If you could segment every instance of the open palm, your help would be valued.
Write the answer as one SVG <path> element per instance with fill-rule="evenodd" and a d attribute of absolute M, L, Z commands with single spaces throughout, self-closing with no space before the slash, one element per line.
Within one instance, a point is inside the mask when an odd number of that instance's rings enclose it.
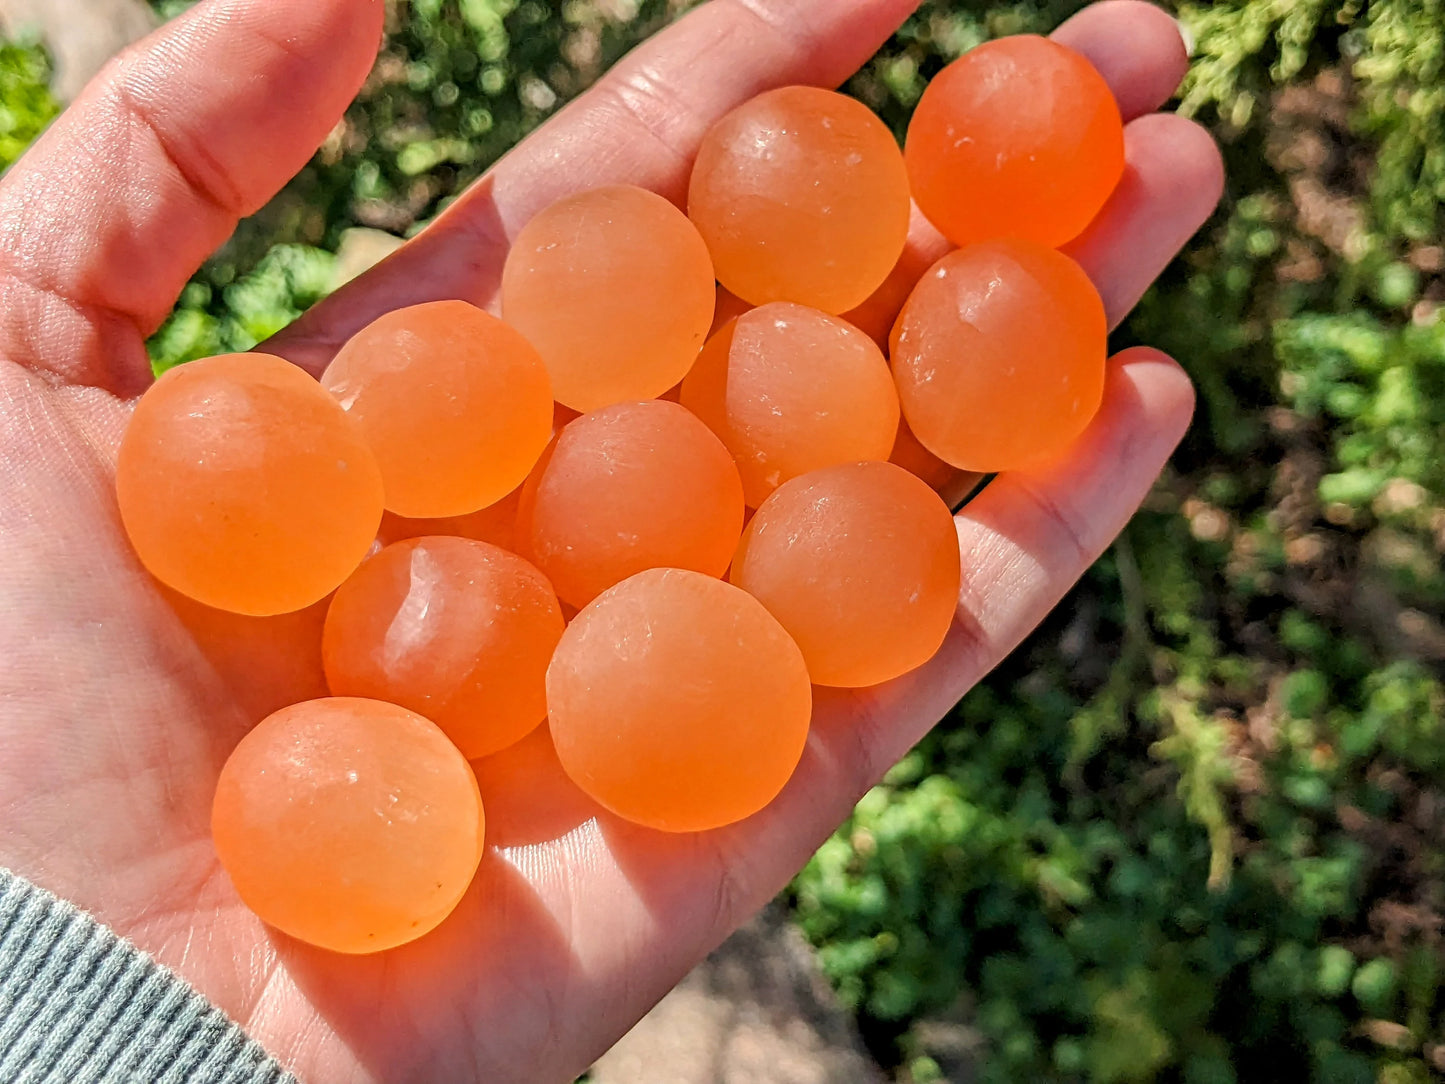
<path fill-rule="evenodd" d="M 543 731 L 478 768 L 488 811 L 489 848 L 470 893 L 450 920 L 422 942 L 373 957 L 335 957 L 270 932 L 241 906 L 209 843 L 208 808 L 220 763 L 266 709 L 318 693 L 313 613 L 268 624 L 205 622 L 161 593 L 130 553 L 115 511 L 112 459 L 134 397 L 150 381 L 144 343 L 200 261 L 299 168 L 341 114 L 369 68 L 381 30 L 382 0 L 208 0 L 112 64 L 0 186 L 0 864 L 78 903 L 191 981 L 306 1081 L 567 1081 L 610 1044 L 697 961 L 778 890 L 880 775 L 1040 620 L 1128 520 L 1182 433 L 1192 410 L 1190 384 L 1168 359 L 1137 350 L 1112 361 L 1102 413 L 1064 460 L 1000 478 L 957 517 L 966 576 L 954 631 L 926 668 L 877 690 L 819 692 L 812 736 L 797 776 L 769 809 L 727 830 L 677 837 L 634 828 L 599 810 L 564 779 Z M 712 0 L 643 47 L 500 164 L 405 249 L 283 333 L 268 348 L 317 373 L 342 340 L 385 310 L 446 296 L 492 305 L 510 236 L 536 211 L 568 191 L 625 181 L 680 198 L 694 147 L 710 122 L 747 97 L 778 84 L 838 85 L 899 25 L 916 0 Z M 1172 20 L 1141 2 L 1110 0 L 1074 18 L 1057 36 L 1090 57 L 1111 82 L 1128 122 L 1128 173 L 1114 200 L 1072 251 L 1094 277 L 1116 322 L 1213 208 L 1222 180 L 1210 139 L 1187 120 L 1152 113 L 1172 94 L 1187 61 Z M 253 674 L 239 645 L 219 668 L 204 648 L 218 637 L 250 645 Z M 919 221 L 911 243 L 920 262 L 940 252 L 941 240 Z"/>

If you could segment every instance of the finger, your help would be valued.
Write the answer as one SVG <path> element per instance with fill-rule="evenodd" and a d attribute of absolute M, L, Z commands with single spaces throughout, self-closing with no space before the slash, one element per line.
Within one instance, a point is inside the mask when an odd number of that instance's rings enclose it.
<path fill-rule="evenodd" d="M 257 210 L 303 165 L 336 122 L 370 70 L 380 38 L 384 0 L 209 0 L 167 25 L 112 62 L 0 185 L 0 354 L 64 378 L 126 391 L 149 379 L 142 339 L 160 325 L 191 273 L 233 230 L 239 218 Z"/>
<path fill-rule="evenodd" d="M 502 264 L 512 236 L 538 211 L 574 191 L 612 183 L 633 183 L 682 203 L 694 153 L 706 129 L 731 109 L 766 89 L 789 84 L 838 85 L 862 64 L 917 5 L 916 0 L 711 0 L 631 53 L 590 90 L 517 147 L 415 239 L 370 273 L 324 301 L 265 347 L 317 373 L 346 339 L 388 310 L 432 300 L 454 298 L 491 308 L 495 303 Z"/>
<path fill-rule="evenodd" d="M 598 85 L 515 150 L 421 235 L 373 271 L 326 300 L 266 346 L 317 373 L 346 339 L 387 310 L 453 296 L 486 307 L 495 303 L 501 268 L 511 237 L 531 216 L 553 201 L 582 188 L 617 182 L 635 183 L 681 201 L 695 149 L 710 123 L 744 100 L 772 86 L 801 82 L 836 85 L 861 64 L 915 5 L 915 0 L 850 0 L 829 4 L 776 0 L 715 0 L 631 54 Z M 1130 0 L 1112 0 L 1088 9 L 1060 28 L 1071 47 L 1098 61 L 1116 96 L 1132 109 L 1166 97 L 1183 74 L 1183 46 L 1176 23 L 1156 8 Z M 872 332 L 891 322 L 919 274 L 949 247 L 917 214 L 914 240 L 885 292 L 860 316 Z M 1143 53 L 1124 64 L 1110 42 L 1122 33 Z"/>
<path fill-rule="evenodd" d="M 773 87 L 791 84 L 838 85 L 862 64 L 919 3 L 912 0 L 712 0 L 632 52 L 589 91 L 526 140 L 407 246 L 281 332 L 266 348 L 313 371 L 322 370 L 342 343 L 386 311 L 449 297 L 493 307 L 509 242 L 536 212 L 576 190 L 610 184 L 637 184 L 681 203 L 701 135 L 730 109 Z"/>
<path fill-rule="evenodd" d="M 1188 54 L 1180 25 L 1162 9 L 1141 0 L 1103 0 L 1084 9 L 1057 28 L 1050 37 L 1087 57 L 1109 83 L 1126 122 L 1161 108 L 1174 94 L 1188 70 Z"/>
<path fill-rule="evenodd" d="M 1126 130 L 1126 171 L 1107 205 L 1082 236 L 1062 250 L 1082 265 L 1101 291 L 1111 328 L 1120 324 L 1155 279 L 1212 214 L 1223 192 L 1224 170 L 1219 150 L 1207 131 L 1190 120 L 1173 115 L 1155 114 L 1135 120 Z"/>

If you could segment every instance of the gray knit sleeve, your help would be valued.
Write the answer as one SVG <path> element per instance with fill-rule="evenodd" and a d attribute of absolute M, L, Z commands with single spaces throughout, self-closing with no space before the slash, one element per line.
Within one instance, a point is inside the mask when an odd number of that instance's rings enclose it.
<path fill-rule="evenodd" d="M 17 1084 L 296 1084 L 294 1080 L 237 1026 L 183 980 L 67 902 L 0 867 L 0 1082 Z"/>

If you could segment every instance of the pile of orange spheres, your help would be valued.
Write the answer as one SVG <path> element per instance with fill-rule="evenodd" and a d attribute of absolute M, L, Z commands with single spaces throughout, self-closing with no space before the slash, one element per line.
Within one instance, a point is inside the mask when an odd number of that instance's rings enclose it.
<path fill-rule="evenodd" d="M 228 678 L 266 665 L 263 621 L 287 621 L 284 638 L 322 661 L 329 696 L 292 704 L 260 721 L 223 766 L 213 809 L 214 845 L 241 898 L 268 924 L 314 945 L 352 954 L 395 947 L 436 927 L 465 894 L 484 855 L 485 794 L 469 762 L 513 746 L 546 722 L 559 763 L 580 790 L 607 813 L 663 832 L 705 832 L 755 815 L 785 788 L 804 756 L 815 685 L 858 688 L 893 680 L 927 663 L 948 636 L 960 595 L 961 551 L 945 492 L 967 472 L 1003 472 L 1065 451 L 1098 411 L 1104 385 L 1106 324 L 1101 300 L 1082 270 L 1057 250 L 1095 218 L 1123 172 L 1122 123 L 1108 87 L 1083 58 L 1045 39 L 1019 36 L 978 47 L 941 73 L 922 97 L 905 147 L 859 102 L 820 88 L 786 87 L 763 94 L 721 119 L 701 141 L 684 211 L 656 194 L 621 185 L 580 192 L 539 213 L 517 236 L 502 275 L 499 317 L 451 300 L 386 313 L 342 347 L 319 382 L 264 352 L 209 358 L 166 372 L 139 401 L 118 457 L 121 518 L 142 564 L 181 604 L 187 627 L 228 628 L 189 611 L 244 616 L 248 653 L 217 671 Z M 925 270 L 902 258 L 913 204 L 960 248 Z M 225 653 L 220 633 L 199 646 Z M 864 330 L 840 314 L 868 313 Z"/>

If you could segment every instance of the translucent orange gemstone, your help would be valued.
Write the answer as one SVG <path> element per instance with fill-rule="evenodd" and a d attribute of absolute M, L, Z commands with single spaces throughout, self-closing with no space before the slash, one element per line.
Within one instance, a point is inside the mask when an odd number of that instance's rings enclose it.
<path fill-rule="evenodd" d="M 371 557 L 337 591 L 326 620 L 323 645 L 327 681 L 333 695 L 373 698 L 399 704 L 435 722 L 469 759 L 489 755 L 519 740 L 546 717 L 545 671 L 565 624 L 555 594 L 545 576 L 522 558 L 491 545 L 455 537 L 429 537 L 400 542 Z"/>
<path fill-rule="evenodd" d="M 688 571 L 657 569 L 637 574 L 602 595 L 578 615 L 565 633 L 548 672 L 549 721 L 558 757 L 570 778 L 593 799 L 628 820 L 667 831 L 701 831 L 738 821 L 760 810 L 778 794 L 802 757 L 811 714 L 811 689 L 802 656 L 789 636 L 756 600 L 728 583 Z"/>
<path fill-rule="evenodd" d="M 887 460 L 895 440 L 899 418 L 897 396 L 886 360 L 872 340 L 840 319 L 796 304 L 774 303 L 754 308 L 723 329 L 710 340 L 683 384 L 682 403 L 717 433 L 736 459 L 748 504 L 754 508 L 784 481 L 820 467 L 860 460 Z"/>
<path fill-rule="evenodd" d="M 377 537 L 383 546 L 408 539 L 432 536 L 455 536 L 488 543 L 509 550 L 514 549 L 516 520 L 521 496 L 521 487 L 519 486 L 501 500 L 476 512 L 454 517 L 428 518 L 406 518 L 389 512 L 384 515 Z"/>
<path fill-rule="evenodd" d="M 865 462 L 826 468 L 785 483 L 757 510 L 739 547 L 730 581 L 760 600 L 798 643 L 815 684 L 861 688 L 891 680 L 927 662 L 943 643 L 959 600 L 960 550 L 952 516 L 940 497 L 919 479 L 891 463 Z"/>
<path fill-rule="evenodd" d="M 1122 118 L 1108 84 L 1084 57 L 1046 38 L 1026 35 L 1004 38 L 980 45 L 938 73 L 922 95 L 909 127 L 905 155 L 914 198 L 927 218 L 958 246 L 1005 236 L 1025 238 L 1053 247 L 1077 237 L 1101 209 L 1122 176 L 1125 162 Z"/>
<path fill-rule="evenodd" d="M 243 739 L 222 768 L 211 814 L 216 851 L 244 903 L 266 923 L 310 944 L 342 953 L 369 953 L 401 945 L 434 929 L 454 908 L 468 888 L 482 855 L 484 817 L 476 781 L 466 760 L 435 725 L 403 708 L 375 701 L 337 698 L 303 702 L 270 715 Z"/>
<path fill-rule="evenodd" d="M 140 399 L 123 438 L 117 462 L 117 490 L 122 521 L 140 560 L 161 582 L 206 605 L 238 613 L 263 616 L 299 610 L 323 599 L 353 571 L 370 549 L 382 512 L 382 481 L 377 465 L 354 423 L 315 380 L 288 362 L 261 353 L 208 358 L 168 370 Z"/>
<path fill-rule="evenodd" d="M 707 249 L 695 228 L 679 210 L 660 196 L 631 186 L 609 186 L 564 199 L 538 214 L 517 236 L 504 267 L 502 290 L 503 316 L 538 348 L 550 372 L 556 400 L 583 413 L 621 401 L 655 398 L 682 379 L 695 358 L 711 325 L 715 298 L 714 274 Z"/>
<path fill-rule="evenodd" d="M 904 248 L 910 209 L 908 178 L 899 149 L 887 127 L 860 102 L 831 91 L 794 85 L 759 95 L 728 114 L 708 132 L 699 150 L 690 182 L 688 210 L 710 249 L 719 281 L 732 293 L 753 304 L 790 300 L 836 314 L 859 305 L 884 281 Z"/>
<path fill-rule="evenodd" d="M 497 502 L 522 483 L 551 436 L 553 402 L 549 379 L 541 358 L 521 334 L 494 317 L 462 301 L 442 301 L 401 309 L 384 315 L 353 337 L 330 363 L 321 380 L 354 419 L 381 467 L 388 510 L 407 517 L 446 517 L 463 515 Z"/>
<path fill-rule="evenodd" d="M 742 528 L 743 490 L 731 456 L 713 433 L 681 406 L 661 400 L 618 404 L 581 417 L 564 429 L 525 486 L 518 523 L 518 548 L 551 579 L 561 599 L 580 608 L 610 586 L 639 571 L 658 567 L 685 568 L 712 576 L 724 574 Z"/>
<path fill-rule="evenodd" d="M 892 362 L 903 412 L 915 436 L 933 454 L 961 469 L 986 473 L 1006 470 L 1058 453 L 1078 436 L 1097 412 L 1102 399 L 1107 348 L 1106 316 L 1099 295 L 1084 271 L 1066 256 L 1032 242 L 1008 240 L 969 246 L 944 257 L 919 283 L 899 319 Z"/>

